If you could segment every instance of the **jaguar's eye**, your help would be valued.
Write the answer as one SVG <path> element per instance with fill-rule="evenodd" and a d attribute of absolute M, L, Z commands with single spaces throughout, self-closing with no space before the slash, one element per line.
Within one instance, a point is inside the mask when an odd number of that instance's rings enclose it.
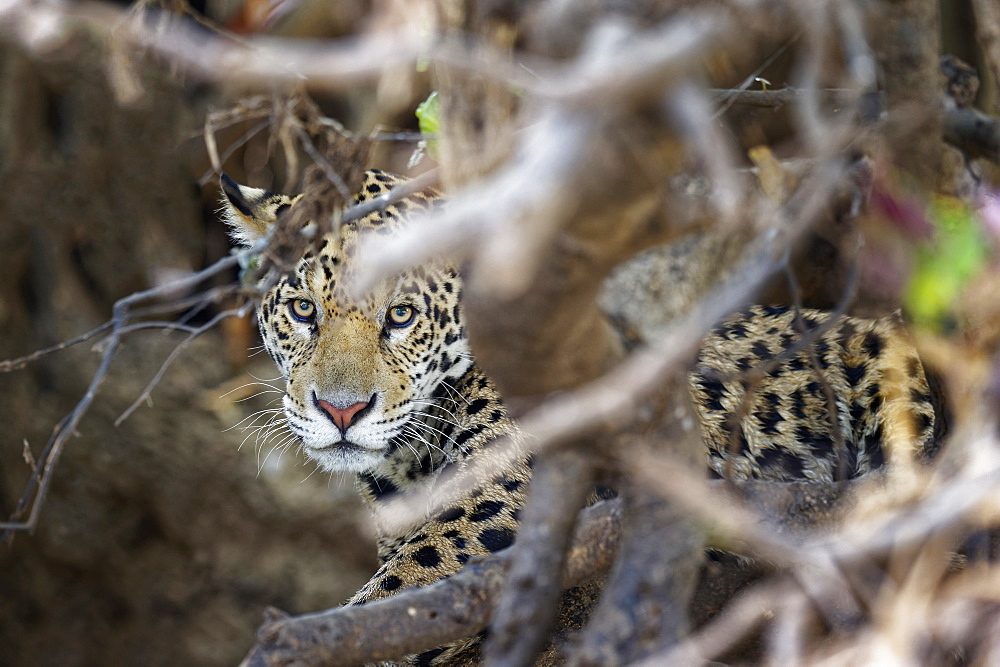
<path fill-rule="evenodd" d="M 390 308 L 387 313 L 386 319 L 389 326 L 397 328 L 408 326 L 414 319 L 416 312 L 413 307 L 406 305 L 398 305 Z"/>
<path fill-rule="evenodd" d="M 316 309 L 314 304 L 310 301 L 306 299 L 295 299 L 290 302 L 290 310 L 293 318 L 301 322 L 310 322 L 314 319 Z"/>

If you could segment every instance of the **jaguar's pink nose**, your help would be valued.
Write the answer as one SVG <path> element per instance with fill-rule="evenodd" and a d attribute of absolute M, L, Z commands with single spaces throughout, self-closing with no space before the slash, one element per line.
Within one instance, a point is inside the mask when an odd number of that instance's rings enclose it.
<path fill-rule="evenodd" d="M 327 401 L 319 399 L 317 402 L 320 408 L 325 411 L 342 432 L 345 432 L 359 414 L 369 406 L 369 402 L 357 402 L 343 408 L 339 408 Z"/>

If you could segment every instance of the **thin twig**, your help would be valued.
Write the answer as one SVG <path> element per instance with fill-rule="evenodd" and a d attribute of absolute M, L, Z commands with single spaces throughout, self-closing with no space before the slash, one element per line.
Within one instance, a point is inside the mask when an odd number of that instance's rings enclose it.
<path fill-rule="evenodd" d="M 240 255 L 232 255 L 221 259 L 205 269 L 177 280 L 124 297 L 115 303 L 112 316 L 108 323 L 71 341 L 76 343 L 92 338 L 102 331 L 111 329 L 107 336 L 100 341 L 101 361 L 84 394 L 70 413 L 58 423 L 38 458 L 38 466 L 30 476 L 25 489 L 8 521 L 0 522 L 0 541 L 8 539 L 13 531 L 33 531 L 36 525 L 49 490 L 55 469 L 69 436 L 75 434 L 77 425 L 88 410 L 107 375 L 108 370 L 121 342 L 122 329 L 128 326 L 133 306 L 159 297 L 192 289 L 204 280 L 221 272 L 227 271 L 240 262 Z M 27 520 L 18 520 L 30 506 Z M 25 358 L 37 358 L 47 351 L 41 350 L 36 356 L 30 355 Z"/>
<path fill-rule="evenodd" d="M 136 399 L 114 422 L 115 427 L 120 426 L 142 403 L 148 399 L 153 389 L 158 385 L 168 368 L 185 349 L 199 336 L 212 328 L 222 320 L 231 317 L 243 318 L 254 304 L 249 303 L 239 308 L 228 310 L 217 314 L 204 324 L 195 328 L 190 328 L 188 337 L 180 343 L 173 349 L 154 376 Z"/>
<path fill-rule="evenodd" d="M 212 166 L 204 172 L 197 182 L 199 186 L 203 186 L 208 183 L 211 178 L 218 175 L 222 166 L 236 151 L 247 143 L 255 136 L 270 125 L 273 121 L 269 118 L 266 118 L 253 126 L 237 139 L 228 145 L 225 151 L 220 155 L 216 154 L 212 162 Z M 206 145 L 214 146 L 214 137 L 210 145 L 208 137 L 213 136 L 215 131 L 220 128 L 212 128 L 206 127 L 204 131 Z"/>
<path fill-rule="evenodd" d="M 64 350 L 92 339 L 102 333 L 113 327 L 113 322 L 109 320 L 89 331 L 76 337 L 36 351 L 28 355 L 21 357 L 9 360 L 0 361 L 0 372 L 4 373 L 19 369 L 47 355 Z"/>
<path fill-rule="evenodd" d="M 299 140 L 300 144 L 313 161 L 320 167 L 326 177 L 337 189 L 343 201 L 347 202 L 351 201 L 351 193 L 343 179 L 337 171 L 321 153 L 316 148 L 312 140 L 306 131 L 301 126 L 295 125 L 294 131 Z"/>

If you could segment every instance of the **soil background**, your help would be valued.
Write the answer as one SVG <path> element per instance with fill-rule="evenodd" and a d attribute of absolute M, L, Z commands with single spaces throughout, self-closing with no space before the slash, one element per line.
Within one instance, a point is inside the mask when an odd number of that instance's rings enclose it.
<path fill-rule="evenodd" d="M 62 455 L 38 530 L 0 548 L 0 665 L 232 665 L 248 651 L 266 605 L 300 614 L 341 604 L 376 568 L 374 540 L 351 481 L 315 473 L 294 450 L 271 451 L 281 438 L 261 447 L 236 425 L 280 396 L 274 392 L 237 402 L 267 387 L 237 387 L 278 374 L 265 354 L 248 359 L 247 347 L 256 344 L 254 325 L 248 322 L 207 333 L 177 360 L 145 404 L 116 428 L 113 422 L 132 403 L 184 335 L 154 330 L 128 336 L 98 397 Z M 82 29 L 64 35 L 40 55 L 0 36 L 0 349 L 0 358 L 13 358 L 78 335 L 108 319 L 114 301 L 177 274 L 202 268 L 227 253 L 228 242 L 215 213 L 218 192 L 214 177 L 202 190 L 195 183 L 209 165 L 200 133 L 208 106 L 226 101 L 221 92 L 187 81 L 156 62 L 134 62 L 142 94 L 127 104 L 119 100 L 108 76 L 108 45 Z M 29 476 L 24 447 L 38 455 L 54 426 L 81 398 L 100 358 L 89 342 L 0 376 L 0 506 L 5 517 L 13 510 Z M 192 315 L 196 323 L 214 314 L 212 309 Z"/>

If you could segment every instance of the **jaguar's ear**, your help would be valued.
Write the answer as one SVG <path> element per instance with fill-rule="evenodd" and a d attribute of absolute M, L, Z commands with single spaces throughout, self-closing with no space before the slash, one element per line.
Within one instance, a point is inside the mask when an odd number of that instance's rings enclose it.
<path fill-rule="evenodd" d="M 230 228 L 230 235 L 236 243 L 249 248 L 266 235 L 268 226 L 276 220 L 278 216 L 298 200 L 301 195 L 293 197 L 274 193 L 267 190 L 240 185 L 223 172 L 220 179 L 220 185 L 224 194 L 222 214 Z"/>

